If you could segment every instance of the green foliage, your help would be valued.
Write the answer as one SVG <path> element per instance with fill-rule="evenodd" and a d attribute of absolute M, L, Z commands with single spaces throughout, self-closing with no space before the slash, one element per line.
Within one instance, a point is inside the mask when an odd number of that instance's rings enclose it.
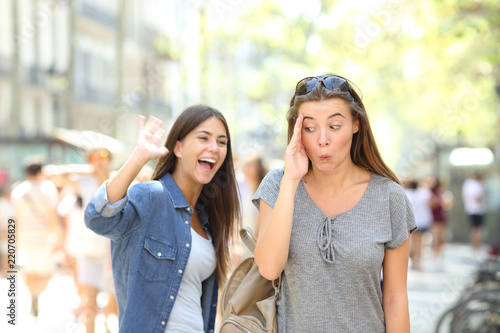
<path fill-rule="evenodd" d="M 326 72 L 334 72 L 350 78 L 359 88 L 370 116 L 374 121 L 388 118 L 389 132 L 381 141 L 390 146 L 381 148 L 397 155 L 414 146 L 417 137 L 427 136 L 440 145 L 446 145 L 458 136 L 466 143 L 472 145 L 489 145 L 498 137 L 496 84 L 500 81 L 500 5 L 495 0 L 426 0 L 414 2 L 408 0 L 392 1 L 342 1 L 312 0 L 306 3 L 290 1 L 256 1 L 227 24 L 221 23 L 209 35 L 208 50 L 214 57 L 207 60 L 207 75 L 219 83 L 207 87 L 214 105 L 226 105 L 233 109 L 240 109 L 242 100 L 251 105 L 255 116 L 274 126 L 277 135 L 274 144 L 282 150 L 285 144 L 284 118 L 297 81 L 303 77 Z M 243 126 L 238 130 L 251 131 L 255 129 Z"/>

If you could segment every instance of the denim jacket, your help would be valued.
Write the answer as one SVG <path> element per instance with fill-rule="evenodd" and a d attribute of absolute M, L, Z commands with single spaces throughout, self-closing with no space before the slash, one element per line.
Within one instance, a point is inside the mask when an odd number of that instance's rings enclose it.
<path fill-rule="evenodd" d="M 85 222 L 88 227 L 98 234 L 111 238 L 111 255 L 113 274 L 119 310 L 120 333 L 152 332 L 164 333 L 173 305 L 176 299 L 186 265 L 189 257 L 191 244 L 191 218 L 192 210 L 176 183 L 169 173 L 158 180 L 137 184 L 130 188 L 124 198 L 113 204 L 107 200 L 106 183 L 102 185 L 88 205 L 85 212 Z M 214 331 L 218 291 L 215 271 L 203 284 L 201 305 L 205 332 L 209 333 Z M 196 208 L 204 228 L 208 233 L 208 216 L 203 208 L 198 202 Z"/>

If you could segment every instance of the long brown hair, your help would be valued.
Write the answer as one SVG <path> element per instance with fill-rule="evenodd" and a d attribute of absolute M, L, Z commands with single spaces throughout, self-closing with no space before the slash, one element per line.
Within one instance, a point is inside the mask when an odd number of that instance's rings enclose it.
<path fill-rule="evenodd" d="M 288 144 L 292 138 L 295 123 L 301 105 L 306 102 L 317 101 L 321 101 L 336 98 L 343 99 L 347 104 L 351 111 L 352 119 L 357 119 L 359 122 L 359 128 L 358 132 L 353 134 L 352 142 L 350 152 L 351 159 L 354 164 L 360 167 L 376 173 L 392 180 L 399 184 L 401 184 L 398 178 L 395 174 L 384 162 L 380 154 L 369 122 L 367 113 L 363 103 L 360 97 L 352 87 L 352 83 L 347 79 L 343 78 L 350 83 L 349 91 L 335 91 L 327 89 L 319 82 L 311 92 L 305 95 L 294 95 L 291 100 L 290 104 L 290 108 L 287 115 L 288 129 Z M 319 77 L 332 74 L 324 74 Z"/>
<path fill-rule="evenodd" d="M 227 123 L 223 115 L 216 109 L 203 105 L 197 105 L 186 108 L 178 117 L 171 128 L 164 146 L 170 151 L 158 160 L 152 179 L 158 180 L 167 173 L 173 173 L 176 166 L 177 158 L 174 152 L 174 147 L 177 141 L 183 140 L 192 130 L 211 117 L 215 117 L 223 122 L 227 135 L 227 151 L 225 160 L 210 182 L 204 185 L 197 203 L 204 206 L 208 214 L 210 228 L 217 259 L 217 273 L 219 285 L 223 284 L 227 275 L 230 263 L 229 245 L 232 239 L 232 235 L 236 234 L 234 229 L 239 226 L 240 216 L 240 208 L 237 191 L 229 131 Z"/>

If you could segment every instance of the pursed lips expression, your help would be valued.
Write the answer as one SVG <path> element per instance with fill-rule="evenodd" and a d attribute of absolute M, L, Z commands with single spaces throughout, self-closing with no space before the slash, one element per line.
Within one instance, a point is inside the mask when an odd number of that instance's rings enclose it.
<path fill-rule="evenodd" d="M 331 169 L 336 167 L 346 159 L 350 157 L 350 151 L 353 134 L 357 132 L 359 125 L 357 120 L 353 122 L 351 112 L 349 107 L 344 100 L 336 98 L 321 101 L 305 102 L 300 106 L 299 113 L 304 115 L 301 138 L 307 153 L 313 165 L 322 169 Z"/>

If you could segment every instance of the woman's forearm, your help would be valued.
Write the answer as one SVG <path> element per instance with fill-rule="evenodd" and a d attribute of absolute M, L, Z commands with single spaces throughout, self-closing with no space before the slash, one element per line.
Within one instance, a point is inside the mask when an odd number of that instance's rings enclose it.
<path fill-rule="evenodd" d="M 268 212 L 267 216 L 261 214 L 261 219 L 268 219 L 267 226 L 262 220 L 258 227 L 264 227 L 259 230 L 259 237 L 255 252 L 255 259 L 261 273 L 265 277 L 270 280 L 276 279 L 282 272 L 286 264 L 288 256 L 293 217 L 295 193 L 300 180 L 289 180 L 284 177 L 281 183 L 280 189 L 276 203 L 272 212 Z"/>
<path fill-rule="evenodd" d="M 383 301 L 383 304 L 385 316 L 386 332 L 389 333 L 410 333 L 410 323 L 408 305 L 408 301 L 407 297 L 401 296 L 400 297 L 392 298 L 388 300 L 387 299 Z"/>
<path fill-rule="evenodd" d="M 125 195 L 129 186 L 134 180 L 139 173 L 143 166 L 147 163 L 148 159 L 144 154 L 136 150 L 135 150 L 127 161 L 120 169 L 110 180 L 106 187 L 107 197 L 110 204 L 112 204 L 123 198 Z"/>

